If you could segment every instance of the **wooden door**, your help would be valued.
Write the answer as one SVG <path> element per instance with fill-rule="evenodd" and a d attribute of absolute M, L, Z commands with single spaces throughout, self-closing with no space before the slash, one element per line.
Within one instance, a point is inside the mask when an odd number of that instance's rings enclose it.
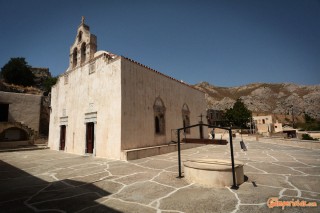
<path fill-rule="evenodd" d="M 86 138 L 86 153 L 93 153 L 94 145 L 94 123 L 90 122 L 92 123 L 87 123 Z"/>
<path fill-rule="evenodd" d="M 66 126 L 64 125 L 62 125 L 60 131 L 60 150 L 64 150 L 65 149 L 65 145 L 66 131 Z"/>

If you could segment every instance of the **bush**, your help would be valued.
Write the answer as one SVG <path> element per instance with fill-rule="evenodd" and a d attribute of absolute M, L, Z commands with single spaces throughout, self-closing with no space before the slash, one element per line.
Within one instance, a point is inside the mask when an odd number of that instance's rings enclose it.
<path fill-rule="evenodd" d="M 58 78 L 56 77 L 48 77 L 44 82 L 44 88 L 46 92 L 50 92 L 52 87 L 52 86 L 56 84 Z"/>
<path fill-rule="evenodd" d="M 302 134 L 302 140 L 318 140 L 316 139 L 315 139 L 308 134 Z"/>

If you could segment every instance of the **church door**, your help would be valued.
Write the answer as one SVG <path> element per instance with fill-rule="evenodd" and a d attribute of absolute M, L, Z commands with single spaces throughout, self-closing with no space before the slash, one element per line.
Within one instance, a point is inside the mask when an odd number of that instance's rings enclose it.
<path fill-rule="evenodd" d="M 66 126 L 64 125 L 62 125 L 60 129 L 60 150 L 64 150 L 65 148 L 65 144 L 66 130 Z"/>
<path fill-rule="evenodd" d="M 86 153 L 93 153 L 94 145 L 94 123 L 92 122 L 86 124 Z"/>

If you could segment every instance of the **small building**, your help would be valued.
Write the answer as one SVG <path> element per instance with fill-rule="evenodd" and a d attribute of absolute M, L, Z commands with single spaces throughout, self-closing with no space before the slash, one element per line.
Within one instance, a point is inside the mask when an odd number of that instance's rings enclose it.
<path fill-rule="evenodd" d="M 256 130 L 256 132 L 261 134 L 265 133 L 269 134 L 270 133 L 276 133 L 281 132 L 283 131 L 282 127 L 282 123 L 279 123 L 278 120 L 275 121 L 272 115 L 266 115 L 264 116 L 252 116 L 252 118 L 255 124 Z"/>
<path fill-rule="evenodd" d="M 209 109 L 207 109 L 207 118 L 208 124 L 218 126 L 225 123 L 225 111 L 221 110 Z"/>
<path fill-rule="evenodd" d="M 56 85 L 52 88 L 50 125 L 48 146 L 52 149 L 83 155 L 88 155 L 117 159 L 126 159 L 125 154 L 127 150 L 141 149 L 141 150 L 169 144 L 172 137 L 172 130 L 193 124 L 197 124 L 199 120 L 198 116 L 206 112 L 206 105 L 204 93 L 187 84 L 159 72 L 131 59 L 105 51 L 97 51 L 97 37 L 91 33 L 89 27 L 83 21 L 78 28 L 76 38 L 70 49 L 70 61 L 68 69 L 59 77 Z M 191 138 L 199 138 L 199 129 L 192 129 L 186 133 Z"/>
<path fill-rule="evenodd" d="M 42 96 L 38 95 L 21 93 L 6 92 L 0 91 L 0 146 L 5 146 L 5 143 L 10 146 L 9 142 L 14 141 L 25 141 L 32 140 L 38 135 L 40 126 L 40 118 L 41 100 Z"/>

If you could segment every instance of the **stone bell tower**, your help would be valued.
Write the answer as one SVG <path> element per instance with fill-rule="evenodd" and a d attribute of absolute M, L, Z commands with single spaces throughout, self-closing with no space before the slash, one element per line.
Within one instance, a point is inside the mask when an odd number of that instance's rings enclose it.
<path fill-rule="evenodd" d="M 70 56 L 69 69 L 67 70 L 73 69 L 82 65 L 87 62 L 94 57 L 94 54 L 97 50 L 97 37 L 94 35 L 90 33 L 90 29 L 89 26 L 84 23 L 85 20 L 83 16 L 82 17 L 81 23 L 79 26 L 77 31 L 77 35 L 75 41 L 71 47 L 70 50 Z"/>

